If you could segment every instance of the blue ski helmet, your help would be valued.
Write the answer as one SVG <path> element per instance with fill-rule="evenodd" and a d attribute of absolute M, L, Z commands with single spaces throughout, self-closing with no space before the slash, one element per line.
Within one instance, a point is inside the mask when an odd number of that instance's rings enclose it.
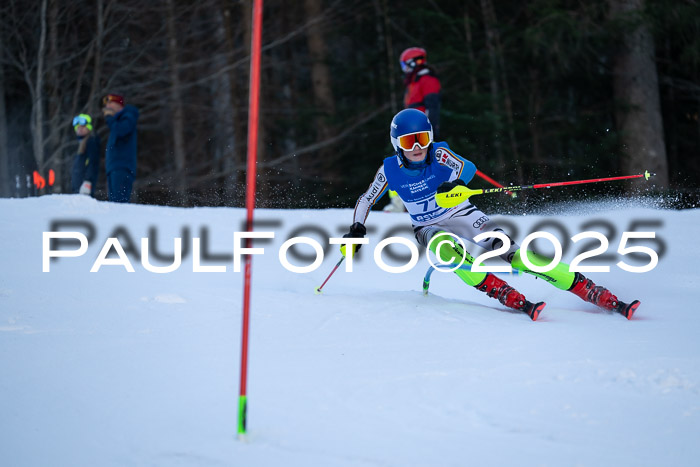
<path fill-rule="evenodd" d="M 416 109 L 404 109 L 395 115 L 391 122 L 390 135 L 392 144 L 397 154 L 403 155 L 403 152 L 399 145 L 399 137 L 407 135 L 425 132 L 429 132 L 429 142 L 433 143 L 433 128 L 426 114 Z"/>

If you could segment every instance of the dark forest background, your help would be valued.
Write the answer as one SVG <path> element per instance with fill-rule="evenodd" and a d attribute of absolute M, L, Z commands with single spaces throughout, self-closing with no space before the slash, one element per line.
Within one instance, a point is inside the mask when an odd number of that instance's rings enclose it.
<path fill-rule="evenodd" d="M 265 0 L 264 8 L 258 192 L 258 207 L 349 207 L 366 188 L 382 159 L 391 153 L 388 125 L 394 113 L 401 109 L 403 84 L 397 56 L 410 46 L 423 46 L 442 83 L 441 137 L 458 153 L 474 161 L 479 169 L 504 184 L 538 183 L 654 172 L 651 182 L 610 184 L 537 191 L 537 198 L 596 196 L 644 191 L 674 196 L 681 200 L 696 197 L 700 186 L 700 6 L 693 0 L 502 0 L 415 0 L 396 2 L 385 0 Z M 81 111 L 92 115 L 104 146 L 107 134 L 100 110 L 101 97 L 107 92 L 120 93 L 140 110 L 138 168 L 132 201 L 183 206 L 240 206 L 244 205 L 251 2 L 227 0 L 153 0 L 3 0 L 0 9 L 0 196 L 18 197 L 70 190 L 70 168 L 77 145 L 70 120 Z M 45 176 L 50 168 L 56 172 L 56 186 L 39 191 L 25 185 L 34 169 Z M 107 199 L 103 172 L 96 197 Z M 501 203 L 525 203 L 533 194 L 515 200 L 500 198 Z M 488 187 L 485 181 L 475 180 L 472 187 Z"/>

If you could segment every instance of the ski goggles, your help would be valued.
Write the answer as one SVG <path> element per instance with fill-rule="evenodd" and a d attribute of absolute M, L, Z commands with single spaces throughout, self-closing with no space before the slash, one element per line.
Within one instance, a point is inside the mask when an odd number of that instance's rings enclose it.
<path fill-rule="evenodd" d="M 401 70 L 402 68 L 403 73 L 409 73 L 414 69 L 416 64 L 414 59 L 410 59 L 409 60 L 403 61 L 400 62 Z"/>
<path fill-rule="evenodd" d="M 86 126 L 89 122 L 87 118 L 81 115 L 73 118 L 72 123 L 73 126 Z"/>
<path fill-rule="evenodd" d="M 430 144 L 432 142 L 430 132 L 426 131 L 415 133 L 412 134 L 403 135 L 398 138 L 398 146 L 403 150 L 411 151 L 417 143 L 421 150 L 427 148 Z"/>
<path fill-rule="evenodd" d="M 81 114 L 73 118 L 72 123 L 74 130 L 76 130 L 78 126 L 86 126 L 90 132 L 93 128 L 91 124 L 91 118 L 89 115 L 85 114 Z"/>

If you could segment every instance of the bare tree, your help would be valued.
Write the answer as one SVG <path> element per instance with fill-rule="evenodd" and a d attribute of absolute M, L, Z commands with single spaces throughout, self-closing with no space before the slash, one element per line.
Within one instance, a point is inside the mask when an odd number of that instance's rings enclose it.
<path fill-rule="evenodd" d="M 36 54 L 36 68 L 34 80 L 29 75 L 25 76 L 32 96 L 32 108 L 30 129 L 32 133 L 33 149 L 36 165 L 39 172 L 43 172 L 44 166 L 44 71 L 46 57 L 47 13 L 48 0 L 41 0 L 40 11 L 40 24 L 39 22 L 40 35 L 38 47 Z"/>
<path fill-rule="evenodd" d="M 396 76 L 395 69 L 396 57 L 394 51 L 391 30 L 389 26 L 388 12 L 388 8 L 386 0 L 374 0 L 373 2 L 376 15 L 375 26 L 377 33 L 377 45 L 379 49 L 384 48 L 386 53 L 386 61 L 387 71 L 389 78 L 387 82 L 388 86 L 392 114 L 396 114 L 398 110 L 398 101 L 395 88 L 395 82 Z"/>
<path fill-rule="evenodd" d="M 104 6 L 104 0 L 96 0 L 96 13 L 95 20 L 96 32 L 94 37 L 93 46 L 90 50 L 94 50 L 94 58 L 92 70 L 92 78 L 90 90 L 87 101 L 87 110 L 89 114 L 93 115 L 96 110 L 95 97 L 99 91 L 99 86 L 101 81 L 102 61 L 102 55 L 104 36 L 105 32 L 104 27 L 106 10 Z M 81 83 L 77 83 L 76 88 L 79 91 Z"/>
<path fill-rule="evenodd" d="M 9 174 L 9 160 L 6 110 L 5 91 L 5 81 L 4 64 L 0 56 L 0 196 L 9 196 L 11 192 Z M 4 52 L 4 47 L 2 34 L 0 34 L 0 54 Z"/>
<path fill-rule="evenodd" d="M 532 148 L 532 162 L 534 166 L 546 170 L 546 165 L 542 164 L 541 137 L 541 132 L 540 119 L 542 111 L 542 99 L 540 77 L 540 73 L 536 67 L 530 65 L 529 70 L 530 89 L 528 106 L 529 110 L 527 118 L 529 119 L 528 126 L 530 131 L 530 135 Z M 546 174 L 539 171 L 538 176 L 545 176 Z"/>
<path fill-rule="evenodd" d="M 58 0 L 49 0 L 47 24 L 48 34 L 48 46 L 46 80 L 46 107 L 47 113 L 45 123 L 47 127 L 46 138 L 44 144 L 45 152 L 48 156 L 46 160 L 46 168 L 54 171 L 57 182 L 54 186 L 46 188 L 54 192 L 61 192 L 64 179 L 68 179 L 63 172 L 70 173 L 65 167 L 66 162 L 60 149 L 62 136 L 66 134 L 66 124 L 61 103 L 60 83 L 64 81 L 60 77 L 60 67 L 59 63 L 62 51 L 59 42 L 58 34 L 60 18 Z"/>
<path fill-rule="evenodd" d="M 242 113 L 239 109 L 240 105 L 240 95 L 244 95 L 245 87 L 241 85 L 239 78 L 240 73 L 234 67 L 228 67 L 229 72 L 217 79 L 216 91 L 213 97 L 213 105 L 217 115 L 216 124 L 221 163 L 219 171 L 222 175 L 222 181 L 225 204 L 231 204 L 237 192 L 238 175 L 242 170 L 242 150 L 245 146 L 245 124 Z M 216 15 L 217 25 L 217 36 L 224 45 L 224 53 L 221 58 L 215 62 L 217 68 L 222 68 L 233 61 L 237 55 L 235 43 L 236 28 L 232 19 L 234 12 L 224 1 L 219 10 L 221 14 Z"/>
<path fill-rule="evenodd" d="M 640 173 L 646 170 L 656 173 L 654 181 L 660 187 L 668 186 L 668 165 L 665 144 L 656 66 L 654 59 L 654 40 L 648 25 L 642 20 L 643 0 L 609 0 L 610 10 L 612 16 L 631 26 L 625 33 L 614 60 L 613 79 L 617 123 L 621 136 L 622 150 L 621 169 L 624 174 Z"/>
<path fill-rule="evenodd" d="M 513 113 L 513 107 L 503 55 L 503 49 L 501 45 L 500 34 L 496 26 L 498 24 L 492 0 L 481 0 L 487 34 L 489 37 L 489 53 L 491 56 L 492 66 L 495 65 L 496 71 L 494 72 L 497 78 L 501 84 L 505 115 L 508 125 L 508 134 L 513 160 L 515 165 L 518 183 L 523 184 L 522 162 L 520 158 L 515 132 L 515 127 Z"/>
<path fill-rule="evenodd" d="M 486 34 L 486 44 L 489 57 L 490 66 L 489 71 L 490 95 L 493 117 L 493 144 L 495 151 L 499 170 L 502 171 L 505 167 L 505 161 L 501 141 L 502 128 L 500 104 L 500 89 L 498 75 L 498 65 L 496 41 L 496 35 L 494 19 L 490 13 L 492 6 L 490 0 L 481 0 L 481 4 Z"/>
<path fill-rule="evenodd" d="M 174 4 L 174 0 L 166 0 L 167 7 L 168 53 L 168 57 L 170 84 L 170 100 L 169 104 L 172 110 L 172 127 L 173 149 L 175 164 L 175 185 L 176 191 L 175 198 L 180 205 L 187 205 L 187 188 L 185 166 L 186 168 L 186 160 L 184 134 L 184 115 L 180 85 L 178 54 L 178 47 L 176 23 L 176 16 Z"/>
<path fill-rule="evenodd" d="M 475 65 L 476 61 L 474 50 L 471 21 L 472 21 L 469 14 L 468 6 L 465 4 L 464 17 L 464 23 L 467 52 L 470 64 L 472 67 Z M 472 94 L 476 95 L 478 91 L 476 73 L 472 73 L 469 74 L 471 89 Z"/>
<path fill-rule="evenodd" d="M 27 108 L 31 109 L 28 124 L 32 163 L 17 161 L 26 173 L 34 168 L 45 177 L 50 169 L 54 169 L 57 175 L 56 192 L 67 185 L 65 149 L 67 145 L 65 139 L 71 127 L 66 123 L 68 112 L 63 106 L 65 90 L 72 87 L 74 73 L 68 71 L 72 61 L 79 53 L 73 49 L 79 49 L 73 38 L 66 38 L 65 26 L 75 20 L 73 5 L 61 7 L 58 0 L 41 0 L 35 4 L 11 2 L 7 7 L 6 13 L 0 21 L 7 38 L 14 46 L 5 50 L 2 60 L 13 69 L 15 77 L 20 79 L 26 87 L 19 92 L 26 97 Z"/>
<path fill-rule="evenodd" d="M 320 22 L 315 22 L 306 30 L 306 37 L 311 63 L 311 78 L 314 101 L 317 111 L 315 122 L 317 130 L 317 137 L 321 140 L 325 140 L 333 136 L 333 130 L 329 119 L 335 115 L 335 102 L 331 82 L 331 76 L 328 64 L 328 54 L 323 30 Z M 304 0 L 304 10 L 307 18 L 317 18 L 323 14 L 321 0 Z"/>

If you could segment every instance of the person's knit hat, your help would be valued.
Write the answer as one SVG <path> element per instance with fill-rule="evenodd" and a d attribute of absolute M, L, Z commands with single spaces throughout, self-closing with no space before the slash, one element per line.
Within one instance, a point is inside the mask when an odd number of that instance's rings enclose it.
<path fill-rule="evenodd" d="M 120 104 L 122 106 L 124 106 L 124 97 L 120 95 L 116 94 L 111 94 L 111 93 L 106 95 L 103 99 L 103 105 L 105 105 L 110 102 L 116 102 Z"/>

